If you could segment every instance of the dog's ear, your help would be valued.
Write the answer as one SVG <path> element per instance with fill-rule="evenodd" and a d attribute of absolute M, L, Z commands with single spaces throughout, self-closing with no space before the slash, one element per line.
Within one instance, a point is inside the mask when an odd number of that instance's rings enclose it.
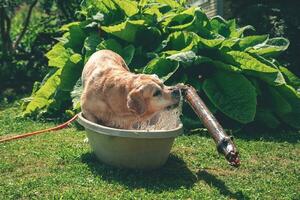
<path fill-rule="evenodd" d="M 127 97 L 127 107 L 134 112 L 139 115 L 142 115 L 146 110 L 146 105 L 143 96 L 142 91 L 143 93 L 142 89 L 137 89 L 130 92 Z"/>

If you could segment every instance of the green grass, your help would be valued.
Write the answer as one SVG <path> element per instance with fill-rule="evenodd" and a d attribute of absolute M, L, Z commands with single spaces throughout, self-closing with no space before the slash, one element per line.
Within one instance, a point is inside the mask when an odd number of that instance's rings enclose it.
<path fill-rule="evenodd" d="M 145 172 L 113 168 L 98 162 L 87 144 L 83 142 L 85 136 L 83 131 L 78 131 L 74 127 L 56 132 L 43 134 L 20 140 L 0 144 L 0 199 L 132 199 L 300 199 L 300 132 L 270 133 L 243 133 L 236 134 L 235 141 L 241 153 L 242 165 L 238 170 L 228 166 L 223 157 L 217 154 L 214 143 L 205 132 L 195 132 L 178 137 L 175 142 L 169 159 L 166 165 L 161 169 L 149 172 Z M 52 127 L 54 123 L 27 120 L 16 117 L 21 111 L 16 103 L 12 105 L 0 107 L 0 138 L 13 133 L 20 133 Z"/>

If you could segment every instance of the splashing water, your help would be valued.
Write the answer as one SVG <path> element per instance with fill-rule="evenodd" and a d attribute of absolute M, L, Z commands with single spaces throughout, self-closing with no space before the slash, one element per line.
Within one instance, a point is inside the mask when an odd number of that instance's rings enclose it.
<path fill-rule="evenodd" d="M 151 125 L 150 120 L 144 122 L 140 122 L 140 123 L 137 129 L 142 130 L 168 130 L 175 129 L 180 123 L 180 121 L 181 109 L 177 108 L 175 108 L 171 110 L 166 110 L 159 113 L 159 117 L 158 121 L 154 124 L 152 124 Z"/>
<path fill-rule="evenodd" d="M 177 128 L 181 122 L 180 120 L 180 116 L 182 113 L 182 108 L 183 100 L 182 95 L 180 95 L 181 97 L 179 104 L 177 107 L 170 110 L 166 110 L 162 111 L 158 114 L 158 120 L 156 121 L 157 122 L 153 124 L 152 125 L 150 120 L 144 121 L 139 123 L 136 129 L 141 130 L 149 130 L 147 131 L 156 130 L 169 130 Z"/>

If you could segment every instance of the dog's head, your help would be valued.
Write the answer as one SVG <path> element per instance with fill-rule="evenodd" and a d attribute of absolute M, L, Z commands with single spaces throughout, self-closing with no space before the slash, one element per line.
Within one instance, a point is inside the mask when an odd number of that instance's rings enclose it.
<path fill-rule="evenodd" d="M 165 86 L 161 80 L 155 75 L 140 75 L 135 82 L 136 83 L 129 93 L 127 97 L 127 105 L 129 109 L 138 115 L 143 117 L 147 117 L 166 109 L 170 109 L 176 107 L 180 100 L 180 93 L 179 89 L 175 87 Z"/>

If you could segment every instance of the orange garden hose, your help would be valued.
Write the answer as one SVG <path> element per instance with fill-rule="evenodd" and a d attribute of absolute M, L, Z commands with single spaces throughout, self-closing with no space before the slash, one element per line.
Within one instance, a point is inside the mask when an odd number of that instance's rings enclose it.
<path fill-rule="evenodd" d="M 23 138 L 29 137 L 35 135 L 36 135 L 47 132 L 55 131 L 60 130 L 65 128 L 71 123 L 75 120 L 77 119 L 78 115 L 77 113 L 76 115 L 66 122 L 55 127 L 46 129 L 33 132 L 31 132 L 23 134 L 13 136 L 2 139 L 0 139 L 0 143 L 2 143 L 6 142 Z"/>

